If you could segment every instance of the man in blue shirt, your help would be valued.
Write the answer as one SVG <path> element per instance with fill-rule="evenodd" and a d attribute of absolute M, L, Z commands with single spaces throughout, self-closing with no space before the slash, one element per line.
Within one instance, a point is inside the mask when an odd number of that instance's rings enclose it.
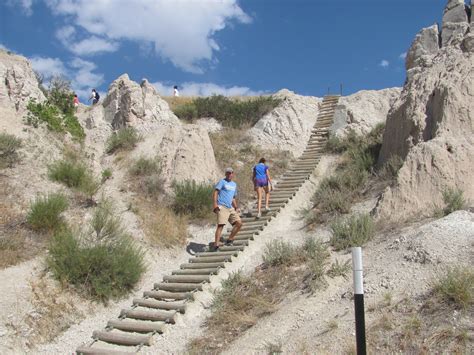
<path fill-rule="evenodd" d="M 236 234 L 238 233 L 241 228 L 242 224 L 239 214 L 240 210 L 237 206 L 236 193 L 237 195 L 237 184 L 233 181 L 234 173 L 232 168 L 225 168 L 225 178 L 220 180 L 215 186 L 215 189 L 213 193 L 213 210 L 217 215 L 217 228 L 215 234 L 215 239 L 214 248 L 218 248 L 222 245 L 221 240 L 222 231 L 226 223 L 229 222 L 233 227 L 226 244 L 232 245 Z"/>

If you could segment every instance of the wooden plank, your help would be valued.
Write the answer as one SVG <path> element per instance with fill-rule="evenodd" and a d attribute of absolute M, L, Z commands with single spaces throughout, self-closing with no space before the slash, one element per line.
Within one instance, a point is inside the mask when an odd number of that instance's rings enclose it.
<path fill-rule="evenodd" d="M 160 301 L 153 299 L 142 299 L 136 298 L 134 299 L 133 300 L 133 304 L 138 306 L 158 309 L 167 310 L 174 310 L 181 313 L 185 313 L 186 305 L 184 302 L 168 301 Z"/>
<path fill-rule="evenodd" d="M 197 283 L 155 283 L 154 286 L 155 289 L 160 290 L 175 292 L 186 292 L 195 291 L 197 290 L 202 291 L 202 285 Z"/>
<path fill-rule="evenodd" d="M 130 352 L 126 351 L 122 351 L 106 348 L 81 346 L 76 349 L 76 354 L 81 355 L 125 355 L 136 354 L 137 352 L 136 351 Z"/>
<path fill-rule="evenodd" d="M 231 261 L 232 257 L 231 255 L 226 255 L 228 256 L 209 257 L 205 257 L 193 258 L 188 259 L 188 262 L 191 263 L 205 263 L 224 262 Z"/>
<path fill-rule="evenodd" d="M 210 276 L 208 275 L 167 275 L 163 277 L 163 281 L 173 283 L 196 283 L 209 282 L 210 280 Z"/>
<path fill-rule="evenodd" d="M 160 300 L 193 300 L 194 298 L 193 294 L 189 292 L 173 292 L 163 291 L 159 290 L 157 291 L 153 290 L 155 291 L 145 291 L 143 295 L 145 296 L 143 297 L 149 297 L 154 298 Z"/>
<path fill-rule="evenodd" d="M 206 268 L 202 269 L 183 269 L 171 271 L 173 275 L 214 275 L 218 273 L 219 269 L 220 268 Z M 222 249 L 221 247 L 220 250 Z"/>
<path fill-rule="evenodd" d="M 146 345 L 151 346 L 153 341 L 152 340 L 152 336 L 144 335 L 129 334 L 109 331 L 93 331 L 93 338 L 109 343 L 121 345 L 133 346 L 142 345 Z"/>
<path fill-rule="evenodd" d="M 216 252 L 200 252 L 195 254 L 196 257 L 217 256 L 221 256 L 228 255 L 236 256 L 238 255 L 238 251 L 224 251 L 220 250 Z"/>
<path fill-rule="evenodd" d="M 168 322 L 174 325 L 175 321 L 174 317 L 177 311 L 155 310 L 151 310 L 131 309 L 125 310 L 127 309 L 122 309 L 120 314 L 122 318 L 123 317 L 134 319 L 153 321 L 157 321 Z"/>
<path fill-rule="evenodd" d="M 195 263 L 191 263 L 181 264 L 180 267 L 182 269 L 198 269 L 217 268 L 221 268 L 225 267 L 225 263 L 223 262 L 207 263 L 203 263 L 193 262 Z"/>
<path fill-rule="evenodd" d="M 153 333 L 151 332 L 163 333 L 165 326 L 165 322 L 134 321 L 126 320 L 110 320 L 107 324 L 107 326 L 113 328 L 125 331 L 141 333 Z"/>

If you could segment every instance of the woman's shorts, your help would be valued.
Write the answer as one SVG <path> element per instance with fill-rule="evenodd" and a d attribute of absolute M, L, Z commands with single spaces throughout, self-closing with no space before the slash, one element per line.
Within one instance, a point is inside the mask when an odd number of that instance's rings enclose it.
<path fill-rule="evenodd" d="M 255 179 L 255 187 L 267 187 L 268 185 L 268 179 L 264 178 L 265 179 Z"/>

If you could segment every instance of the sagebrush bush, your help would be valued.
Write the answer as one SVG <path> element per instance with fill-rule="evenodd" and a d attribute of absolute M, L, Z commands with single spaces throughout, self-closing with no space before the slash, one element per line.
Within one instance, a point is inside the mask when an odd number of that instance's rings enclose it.
<path fill-rule="evenodd" d="M 445 206 L 443 209 L 443 213 L 445 216 L 455 211 L 464 209 L 466 204 L 463 195 L 463 191 L 459 189 L 453 188 L 448 188 L 443 191 L 443 199 Z"/>
<path fill-rule="evenodd" d="M 30 207 L 27 217 L 27 222 L 30 227 L 35 230 L 52 231 L 61 228 L 64 224 L 61 215 L 68 207 L 68 202 L 66 197 L 60 193 L 53 193 L 45 196 L 38 196 Z"/>
<path fill-rule="evenodd" d="M 263 262 L 270 266 L 285 265 L 289 265 L 295 261 L 298 256 L 298 252 L 296 248 L 287 242 L 280 240 L 274 240 L 266 244 L 263 256 Z"/>
<path fill-rule="evenodd" d="M 143 251 L 124 230 L 119 219 L 113 214 L 111 205 L 105 202 L 99 205 L 94 214 L 89 232 L 82 234 L 65 229 L 56 234 L 52 240 L 47 263 L 55 278 L 64 283 L 76 286 L 79 292 L 89 297 L 103 301 L 123 296 L 131 290 L 139 280 L 145 270 L 144 255 Z"/>
<path fill-rule="evenodd" d="M 203 117 L 212 117 L 223 124 L 224 126 L 236 128 L 248 124 L 253 125 L 262 117 L 280 104 L 281 100 L 270 96 L 262 96 L 246 100 L 242 100 L 230 99 L 221 95 L 213 95 L 215 96 L 194 99 L 192 103 L 188 103 L 178 106 L 174 109 L 174 113 L 180 118 L 188 120 Z"/>
<path fill-rule="evenodd" d="M 73 103 L 73 99 L 74 95 L 71 89 L 69 81 L 61 77 L 54 77 L 51 81 L 48 89 L 45 91 L 46 101 L 42 103 L 38 103 L 34 100 L 30 101 L 27 106 L 28 111 L 26 119 L 26 123 L 36 128 L 42 123 L 45 123 L 48 129 L 57 132 L 69 132 L 73 138 L 80 140 L 84 140 L 85 133 L 75 114 L 75 109 Z"/>
<path fill-rule="evenodd" d="M 13 135 L 6 133 L 1 132 L 0 135 L 0 169 L 7 167 L 11 167 L 19 160 L 19 156 L 17 150 L 21 147 L 22 143 L 21 139 L 18 138 Z"/>
<path fill-rule="evenodd" d="M 188 215 L 193 218 L 203 218 L 207 216 L 211 213 L 213 201 L 212 200 L 212 194 L 214 190 L 213 185 L 205 183 L 197 183 L 195 180 L 189 181 L 190 180 L 182 182 L 175 182 L 173 185 L 174 196 L 173 209 L 176 213 Z"/>
<path fill-rule="evenodd" d="M 152 159 L 144 157 L 141 157 L 135 161 L 132 165 L 129 170 L 129 173 L 132 175 L 141 176 L 150 175 L 154 173 L 158 173 L 161 171 L 160 162 L 158 159 Z"/>
<path fill-rule="evenodd" d="M 371 240 L 375 233 L 375 227 L 372 218 L 367 214 L 361 214 L 357 215 L 353 215 L 348 218 L 343 219 L 339 219 L 332 223 L 331 224 L 332 235 L 330 241 L 330 245 L 334 247 L 335 250 L 342 250 L 351 247 L 360 246 L 364 245 L 367 241 Z"/>
<path fill-rule="evenodd" d="M 455 267 L 453 268 L 448 268 L 438 279 L 433 282 L 433 289 L 435 296 L 444 302 L 455 307 L 456 308 L 466 310 L 474 305 L 474 269 L 471 267 Z"/>
<path fill-rule="evenodd" d="M 106 152 L 110 154 L 116 151 L 121 150 L 132 150 L 136 145 L 142 138 L 141 137 L 135 128 L 131 127 L 126 127 L 120 129 L 112 134 L 108 139 L 106 143 Z"/>
<path fill-rule="evenodd" d="M 66 159 L 56 161 L 48 167 L 48 175 L 51 180 L 63 183 L 67 186 L 85 194 L 90 199 L 97 191 L 100 185 L 98 179 L 96 179 L 90 170 L 80 161 L 66 157 Z"/>

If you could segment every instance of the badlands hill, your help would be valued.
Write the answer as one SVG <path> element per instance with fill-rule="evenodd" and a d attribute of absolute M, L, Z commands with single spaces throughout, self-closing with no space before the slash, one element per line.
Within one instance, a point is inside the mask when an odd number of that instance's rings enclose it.
<path fill-rule="evenodd" d="M 169 211 L 174 198 L 173 184 L 191 181 L 206 183 L 215 181 L 230 162 L 238 171 L 242 187 L 248 179 L 248 168 L 262 153 L 269 157 L 276 181 L 291 160 L 301 156 L 321 108 L 322 98 L 301 96 L 284 89 L 275 94 L 280 103 L 250 128 L 231 129 L 208 117 L 191 123 L 178 118 L 147 80 L 137 83 L 124 74 L 114 81 L 100 104 L 90 107 L 80 105 L 75 115 L 85 134 L 82 143 L 68 133 L 52 132 L 43 123 L 36 127 L 26 124 L 30 99 L 43 104 L 47 100 L 28 61 L 23 57 L 0 50 L 0 133 L 14 136 L 21 140 L 16 161 L 0 170 L 0 353 L 68 354 L 89 340 L 93 330 L 102 327 L 145 290 L 188 259 L 196 245 L 206 245 L 213 237 L 214 228 L 209 217 L 182 219 Z M 331 135 L 342 139 L 355 133 L 363 138 L 380 123 L 386 125 L 374 177 L 358 194 L 346 214 L 369 213 L 376 223 L 377 233 L 364 247 L 368 339 L 371 352 L 394 353 L 446 352 L 473 353 L 474 345 L 472 300 L 463 311 L 434 298 L 433 282 L 450 267 L 473 266 L 474 214 L 468 210 L 474 200 L 474 131 L 474 57 L 474 30 L 470 8 L 460 0 L 450 0 L 444 10 L 443 23 L 422 30 L 413 41 L 407 56 L 407 79 L 404 87 L 373 91 L 362 91 L 340 99 L 334 113 Z M 304 265 L 281 269 L 278 280 L 298 280 L 272 301 L 264 316 L 253 316 L 251 312 L 231 315 L 232 319 L 244 318 L 246 327 L 224 338 L 214 338 L 206 326 L 213 315 L 213 292 L 221 288 L 221 282 L 237 272 L 257 280 L 276 271 L 261 262 L 266 247 L 276 240 L 298 247 L 309 237 L 329 242 L 334 231 L 331 227 L 334 215 L 308 228 L 307 221 L 301 218 L 302 210 L 311 210 L 315 203 L 313 197 L 326 177 L 339 172 L 338 164 L 347 158 L 328 152 L 321 160 L 311 179 L 305 183 L 288 205 L 231 266 L 216 277 L 171 330 L 159 336 L 154 346 L 142 351 L 152 353 L 187 353 L 204 338 L 214 353 L 267 353 L 271 350 L 286 353 L 343 353 L 353 351 L 352 281 L 341 276 L 326 279 L 326 287 L 310 293 L 301 286 L 307 282 L 297 277 L 305 272 Z M 103 304 L 85 297 L 77 287 L 58 283 L 45 263 L 51 235 L 31 229 L 26 218 L 37 196 L 59 191 L 67 197 L 69 207 L 62 213 L 66 223 L 85 229 L 94 217 L 95 203 L 111 199 L 125 230 L 143 250 L 147 270 L 129 294 Z M 95 177 L 104 177 L 91 198 L 50 179 L 49 166 L 72 155 L 77 156 Z M 443 193 L 448 189 L 463 191 L 467 209 L 442 217 L 437 214 L 443 203 Z M 111 152 L 108 145 L 109 138 L 124 128 L 133 128 L 140 137 L 131 150 Z M 160 172 L 143 181 L 129 172 L 140 159 L 160 162 Z M 376 179 L 379 169 L 397 158 L 401 164 L 391 183 L 380 183 Z M 351 258 L 345 249 L 330 248 L 327 263 L 343 265 Z M 180 240 L 166 244 L 161 238 L 176 224 L 181 225 Z M 143 186 L 156 186 L 159 191 L 145 196 Z"/>

